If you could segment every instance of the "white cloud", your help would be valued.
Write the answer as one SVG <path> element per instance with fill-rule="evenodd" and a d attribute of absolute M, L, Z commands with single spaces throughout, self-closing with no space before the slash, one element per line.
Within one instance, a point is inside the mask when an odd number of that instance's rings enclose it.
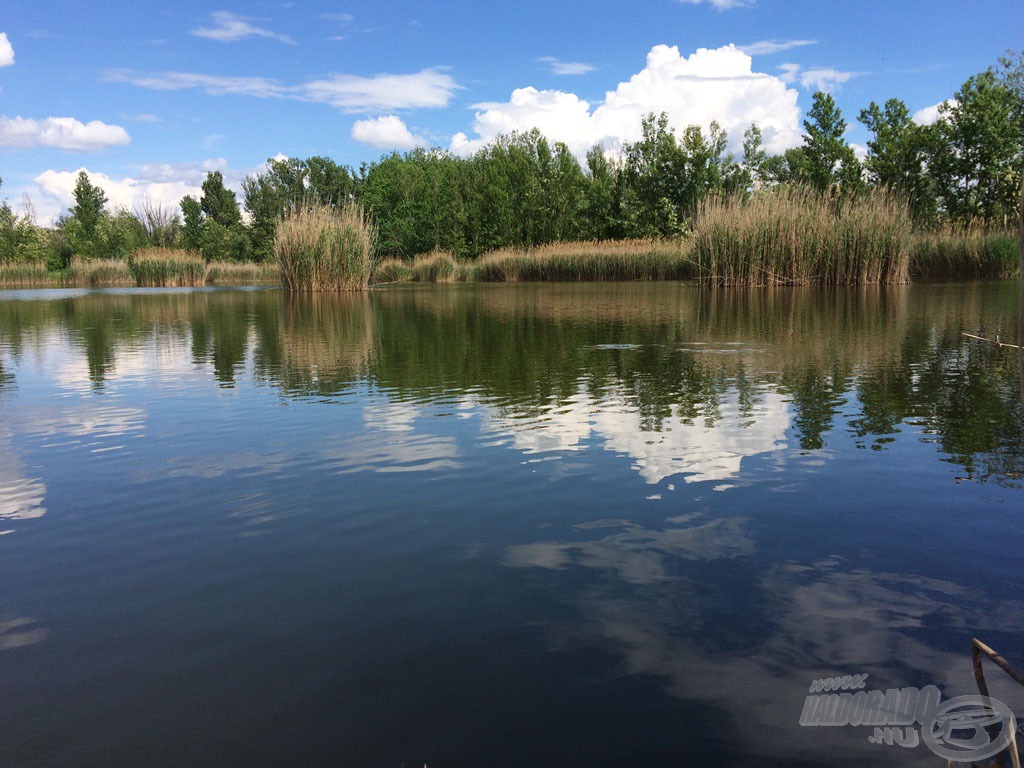
<path fill-rule="evenodd" d="M 104 77 L 108 82 L 122 82 L 153 90 L 176 90 L 199 89 L 210 95 L 243 95 L 261 98 L 285 98 L 324 103 L 352 113 L 406 109 L 446 107 L 459 87 L 450 75 L 435 69 L 406 74 L 382 74 L 366 77 L 343 74 L 334 74 L 324 78 L 293 86 L 284 85 L 270 78 L 242 76 L 223 76 L 183 72 L 140 73 L 130 70 L 107 70 Z"/>
<path fill-rule="evenodd" d="M 56 148 L 66 150 L 89 151 L 114 146 L 130 144 L 130 136 L 122 127 L 97 121 L 83 123 L 71 117 L 51 117 L 40 120 L 18 117 L 0 116 L 0 146 L 7 147 L 30 148 L 39 146 Z"/>
<path fill-rule="evenodd" d="M 737 8 L 744 8 L 753 6 L 756 0 L 678 0 L 685 4 L 699 5 L 704 2 L 708 2 L 715 10 L 722 11 Z"/>
<path fill-rule="evenodd" d="M 151 113 L 141 113 L 132 115 L 121 114 L 120 116 L 124 119 L 134 122 L 155 123 L 161 123 L 163 122 L 162 118 L 155 114 Z"/>
<path fill-rule="evenodd" d="M 788 84 L 797 82 L 806 89 L 827 92 L 861 74 L 857 72 L 841 71 L 830 68 L 818 68 L 804 69 L 801 65 L 792 63 L 783 63 L 778 68 L 784 73 L 779 77 Z"/>
<path fill-rule="evenodd" d="M 263 37 L 294 45 L 295 41 L 290 36 L 253 25 L 248 18 L 227 11 L 218 11 L 210 14 L 213 26 L 194 29 L 189 33 L 195 36 L 222 42 L 233 42 L 253 37 Z"/>
<path fill-rule="evenodd" d="M 444 107 L 448 105 L 454 92 L 458 87 L 451 76 L 435 69 L 426 69 L 417 73 L 407 74 L 382 74 L 366 77 L 342 74 L 334 74 L 322 79 L 309 82 L 296 89 L 302 98 L 312 101 L 326 103 L 348 112 L 384 111 L 388 110 Z"/>
<path fill-rule="evenodd" d="M 130 70 L 116 69 L 105 72 L 104 79 L 109 82 L 123 82 L 147 89 L 168 91 L 192 89 L 200 89 L 210 95 L 246 95 L 261 98 L 282 98 L 288 96 L 288 89 L 272 79 L 262 77 L 222 76 L 182 72 L 166 72 L 150 74 L 137 73 Z"/>
<path fill-rule="evenodd" d="M 577 62 L 565 62 L 555 57 L 545 56 L 537 59 L 537 61 L 547 64 L 554 75 L 582 75 L 590 72 L 595 71 L 596 67 L 587 63 Z"/>
<path fill-rule="evenodd" d="M 227 160 L 223 157 L 207 159 L 196 163 L 160 163 L 144 164 L 139 168 L 138 179 L 139 183 L 158 183 L 179 182 L 196 187 L 200 187 L 208 172 L 217 171 L 230 178 L 231 174 L 228 168 Z"/>
<path fill-rule="evenodd" d="M 816 40 L 784 40 L 773 39 L 769 40 L 758 41 L 747 45 L 738 46 L 741 50 L 751 56 L 764 55 L 776 53 L 799 47 L 818 44 Z"/>
<path fill-rule="evenodd" d="M 321 13 L 319 18 L 339 24 L 343 25 L 352 23 L 354 20 L 354 16 L 348 13 Z"/>
<path fill-rule="evenodd" d="M 913 121 L 919 125 L 931 125 L 938 121 L 940 114 L 940 108 L 944 105 L 955 106 L 959 103 L 954 99 L 950 99 L 928 107 L 923 108 L 915 112 L 912 117 Z"/>
<path fill-rule="evenodd" d="M 14 51 L 6 33 L 0 32 L 0 67 L 4 67 L 13 65 L 15 61 Z"/>
<path fill-rule="evenodd" d="M 104 190 L 108 199 L 108 206 L 113 209 L 123 207 L 131 209 L 138 203 L 147 200 L 157 205 L 177 208 L 181 198 L 188 194 L 197 195 L 202 194 L 199 185 L 180 180 L 147 180 L 143 178 L 131 178 L 115 179 L 104 173 L 91 172 L 85 167 L 71 171 L 47 170 L 35 178 L 37 216 L 41 221 L 52 220 L 62 211 L 73 205 L 73 191 L 79 171 L 86 170 L 92 183 Z"/>
<path fill-rule="evenodd" d="M 23 190 L 34 203 L 37 223 L 46 224 L 53 222 L 61 212 L 73 205 L 73 189 L 79 172 L 84 171 L 89 175 L 91 182 L 104 190 L 108 199 L 108 207 L 133 209 L 143 202 L 178 209 L 181 198 L 188 194 L 198 197 L 202 194 L 201 185 L 209 171 L 218 171 L 222 173 L 226 187 L 232 190 L 241 202 L 241 184 L 245 176 L 266 171 L 266 163 L 243 170 L 232 170 L 224 157 L 217 157 L 190 163 L 157 163 L 141 165 L 133 177 L 118 178 L 83 167 L 73 170 L 48 170 L 34 178 L 34 186 Z M 285 155 L 279 154 L 272 159 L 286 159 Z"/>
<path fill-rule="evenodd" d="M 730 133 L 730 146 L 738 150 L 744 129 L 755 121 L 762 129 L 767 150 L 776 153 L 801 142 L 797 93 L 779 77 L 752 71 L 752 58 L 732 45 L 713 50 L 699 49 L 686 58 L 673 46 L 660 45 L 650 49 L 644 69 L 606 94 L 603 102 L 593 106 L 573 93 L 556 90 L 539 90 L 530 86 L 514 90 L 508 102 L 475 104 L 474 140 L 459 132 L 452 140 L 451 149 L 462 154 L 473 152 L 500 134 L 537 128 L 550 139 L 565 142 L 578 158 L 596 143 L 612 149 L 639 138 L 642 118 L 649 113 L 667 112 L 671 125 L 679 130 L 690 124 L 706 126 L 715 120 Z"/>
<path fill-rule="evenodd" d="M 643 429 L 641 413 L 621 406 L 629 399 L 618 393 L 610 392 L 601 400 L 581 390 L 536 421 L 506 415 L 482 405 L 487 416 L 483 427 L 486 432 L 510 436 L 512 445 L 526 454 L 577 451 L 595 441 L 617 455 L 630 457 L 633 469 L 650 485 L 679 475 L 684 482 L 719 481 L 735 479 L 741 475 L 743 458 L 776 451 L 785 448 L 792 415 L 786 399 L 778 393 L 767 392 L 759 405 L 757 419 L 752 422 L 742 415 L 737 391 L 724 393 L 718 407 L 716 423 L 713 427 L 674 416 L 670 429 L 658 432 Z"/>
<path fill-rule="evenodd" d="M 385 149 L 411 149 L 422 146 L 426 146 L 428 142 L 421 137 L 413 135 L 402 119 L 394 115 L 389 115 L 371 119 L 359 120 L 354 123 L 351 130 L 351 138 L 374 147 Z"/>

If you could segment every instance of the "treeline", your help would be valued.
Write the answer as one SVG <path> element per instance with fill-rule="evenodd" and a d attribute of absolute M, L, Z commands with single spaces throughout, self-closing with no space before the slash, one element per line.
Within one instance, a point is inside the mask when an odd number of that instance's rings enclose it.
<path fill-rule="evenodd" d="M 928 126 L 916 123 L 902 100 L 872 103 L 856 117 L 872 134 L 862 161 L 845 139 L 848 123 L 829 94 L 817 92 L 805 122 L 802 145 L 773 156 L 766 152 L 756 123 L 744 132 L 741 156 L 727 152 L 728 136 L 719 125 L 691 126 L 676 134 L 664 114 L 645 117 L 640 138 L 614 155 L 595 145 L 580 165 L 564 143 L 551 142 L 537 131 L 504 135 L 466 159 L 438 149 L 393 153 L 356 170 L 325 158 L 269 160 L 265 171 L 243 180 L 241 201 L 226 187 L 219 171 L 208 174 L 199 197 L 184 197 L 178 210 L 142 203 L 136 210 L 108 210 L 105 193 L 81 172 L 74 190 L 74 206 L 49 231 L 33 226 L 30 212 L 16 214 L 5 201 L 0 208 L 0 261 L 43 260 L 58 270 L 72 259 L 122 258 L 141 246 L 180 247 L 200 253 L 209 261 L 262 261 L 270 258 L 277 221 L 290 209 L 310 201 L 341 207 L 356 199 L 377 221 L 379 255 L 407 257 L 440 249 L 465 259 L 499 248 L 533 247 L 557 241 L 674 237 L 686 233 L 703 201 L 711 194 L 753 195 L 765 188 L 787 183 L 846 196 L 871 188 L 887 188 L 906 201 L 917 229 L 982 227 L 1004 229 L 1016 224 L 1024 163 L 1024 52 L 1007 54 L 997 66 L 969 78 L 939 110 L 938 119 Z"/>

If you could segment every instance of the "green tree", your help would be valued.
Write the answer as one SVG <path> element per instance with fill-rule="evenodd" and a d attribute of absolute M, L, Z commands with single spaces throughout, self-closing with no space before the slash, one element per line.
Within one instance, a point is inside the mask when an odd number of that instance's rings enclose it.
<path fill-rule="evenodd" d="M 844 139 L 847 124 L 830 94 L 818 91 L 814 94 L 812 107 L 809 113 L 809 119 L 804 121 L 805 132 L 803 145 L 804 165 L 799 172 L 805 182 L 822 192 L 838 185 L 846 190 L 860 186 L 860 165 L 852 149 Z"/>
<path fill-rule="evenodd" d="M 743 159 L 739 179 L 740 185 L 745 189 L 756 189 L 764 185 L 768 178 L 768 157 L 763 145 L 763 134 L 757 123 L 753 123 L 744 131 L 743 144 Z"/>
<path fill-rule="evenodd" d="M 621 164 L 610 158 L 604 149 L 598 145 L 589 150 L 586 156 L 587 176 L 585 185 L 584 218 L 585 235 L 586 239 L 609 239 L 623 237 L 621 215 L 622 177 Z"/>
<path fill-rule="evenodd" d="M 106 215 L 104 207 L 108 199 L 102 188 L 92 184 L 85 170 L 79 172 L 73 191 L 74 204 L 66 217 L 62 217 L 58 225 L 65 233 L 72 253 L 86 259 L 96 258 L 102 255 L 103 249 L 100 225 Z"/>
<path fill-rule="evenodd" d="M 642 119 L 640 140 L 626 145 L 623 193 L 623 216 L 627 235 L 644 237 L 655 236 L 673 236 L 681 231 L 684 219 L 680 198 L 686 166 L 686 159 L 668 122 L 667 114 L 663 113 L 657 117 L 652 112 Z"/>
<path fill-rule="evenodd" d="M 1022 129 L 1018 120 L 1020 102 L 1013 90 L 990 69 L 969 78 L 956 93 L 954 99 L 940 106 L 940 119 L 936 122 L 931 167 L 947 215 L 955 221 L 966 223 L 975 220 L 1006 225 L 1016 219 L 1022 159 Z"/>
<path fill-rule="evenodd" d="M 208 172 L 202 186 L 202 195 L 200 201 L 200 207 L 207 220 L 214 222 L 228 228 L 241 222 L 241 215 L 235 193 L 224 186 L 223 175 L 218 171 Z"/>
<path fill-rule="evenodd" d="M 107 197 L 104 191 L 98 186 L 92 184 L 86 171 L 82 170 L 78 174 L 73 193 L 75 203 L 70 212 L 73 218 L 79 223 L 83 237 L 92 238 L 104 214 L 104 207 L 107 202 Z"/>
<path fill-rule="evenodd" d="M 889 188 L 907 201 L 915 218 L 919 223 L 934 220 L 936 208 L 934 186 L 926 171 L 926 160 L 932 132 L 926 127 L 917 125 L 911 118 L 909 110 L 901 100 L 889 99 L 882 108 L 874 102 L 860 112 L 858 119 L 873 134 L 868 143 L 868 154 L 864 164 L 871 184 Z"/>
<path fill-rule="evenodd" d="M 34 224 L 32 214 L 28 211 L 20 215 L 13 210 L 5 199 L 0 205 L 0 263 L 8 263 L 16 261 L 41 261 L 51 258 L 52 252 L 46 232 Z"/>
<path fill-rule="evenodd" d="M 235 194 L 224 186 L 222 174 L 218 171 L 208 172 L 202 187 L 202 196 L 198 201 L 188 195 L 180 203 L 184 221 L 182 240 L 186 248 L 199 251 L 207 261 L 232 260 L 240 261 L 249 260 L 252 254 L 252 243 L 249 232 L 243 223 Z"/>

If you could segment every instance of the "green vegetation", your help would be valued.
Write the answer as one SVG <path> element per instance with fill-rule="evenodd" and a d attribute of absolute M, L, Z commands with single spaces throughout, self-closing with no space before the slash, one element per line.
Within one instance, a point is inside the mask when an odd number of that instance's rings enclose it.
<path fill-rule="evenodd" d="M 1003 234 L 987 232 L 982 230 L 952 230 L 954 231 L 916 233 L 911 239 L 911 275 L 916 278 L 934 280 L 964 278 L 1002 278 L 1014 276 L 1019 269 L 1018 244 L 1016 238 Z"/>
<path fill-rule="evenodd" d="M 131 286 L 137 284 L 136 274 L 131 265 L 131 258 L 127 261 L 116 259 L 96 259 L 89 262 L 75 256 L 68 267 L 62 274 L 62 282 L 67 286 L 98 287 Z"/>
<path fill-rule="evenodd" d="M 670 240 L 639 240 L 556 243 L 527 250 L 506 249 L 486 254 L 477 263 L 477 279 L 489 281 L 591 281 L 670 280 L 686 279 L 696 275 L 686 242 L 678 239 Z"/>
<path fill-rule="evenodd" d="M 444 283 L 453 282 L 459 279 L 465 280 L 466 275 L 464 269 L 460 270 L 460 266 L 452 255 L 442 251 L 436 251 L 424 256 L 417 257 L 411 264 L 409 279 L 415 282 Z"/>
<path fill-rule="evenodd" d="M 74 188 L 74 206 L 48 230 L 35 226 L 29 205 L 23 215 L 0 203 L 0 263 L 6 284 L 19 284 L 35 275 L 51 283 L 65 281 L 73 261 L 122 260 L 145 246 L 193 251 L 210 264 L 275 263 L 289 241 L 307 255 L 288 251 L 291 275 L 308 287 L 350 283 L 341 273 L 359 274 L 371 256 L 382 261 L 375 281 L 658 279 L 695 276 L 712 283 L 834 282 L 906 279 L 900 242 L 910 243 L 910 275 L 949 278 L 1005 274 L 1008 263 L 1003 235 L 1016 228 L 1024 164 L 1024 53 L 1008 53 L 997 65 L 967 79 L 940 108 L 932 125 L 915 124 L 905 103 L 895 98 L 861 109 L 857 118 L 871 133 L 863 163 L 844 138 L 848 124 L 830 95 L 816 92 L 805 122 L 803 144 L 772 156 L 760 127 L 752 123 L 743 134 L 741 157 L 728 152 L 729 138 L 718 124 L 686 126 L 677 134 L 663 114 L 643 118 L 638 139 L 621 147 L 593 146 L 581 164 L 563 143 L 551 142 L 537 130 L 502 136 L 467 158 L 437 148 L 390 154 L 355 171 L 324 157 L 276 159 L 241 183 L 244 212 L 219 171 L 208 172 L 200 197 L 185 196 L 178 212 L 142 201 L 135 211 L 109 209 L 106 193 L 81 172 Z M 353 244 L 350 266 L 314 265 L 323 258 L 341 258 L 337 248 L 305 243 L 293 224 L 314 209 L 347 217 L 355 204 L 365 211 L 353 232 L 373 221 L 377 233 L 368 256 Z M 773 239 L 786 240 L 785 251 L 769 256 L 764 250 Z M 649 253 L 639 254 L 651 240 L 663 244 Z M 794 217 L 797 204 L 807 205 L 806 215 Z M 293 229 L 279 239 L 282 222 Z"/>
<path fill-rule="evenodd" d="M 823 284 L 828 285 L 900 283 L 907 282 L 909 261 L 908 238 L 911 223 L 905 206 L 881 189 L 855 196 L 829 196 L 804 187 L 781 187 L 751 199 L 710 197 L 705 203 L 694 225 L 692 255 L 700 281 L 715 285 Z"/>
<path fill-rule="evenodd" d="M 203 258 L 187 251 L 162 248 L 146 248 L 132 254 L 128 260 L 128 266 L 139 287 L 153 287 L 176 286 L 184 287 L 204 285 L 206 280 L 207 264 Z"/>
<path fill-rule="evenodd" d="M 290 210 L 277 225 L 274 246 L 284 286 L 291 291 L 360 290 L 368 288 L 373 262 L 375 229 L 361 207 L 354 203 L 347 204 L 340 210 L 325 204 L 308 203 Z"/>

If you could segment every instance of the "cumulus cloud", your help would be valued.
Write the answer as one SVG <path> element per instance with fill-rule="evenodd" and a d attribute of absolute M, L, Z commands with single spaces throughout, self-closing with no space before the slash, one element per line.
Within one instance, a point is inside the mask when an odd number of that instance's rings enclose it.
<path fill-rule="evenodd" d="M 412 134 L 402 119 L 394 115 L 389 115 L 371 119 L 359 120 L 354 123 L 351 130 L 351 138 L 374 147 L 385 149 L 411 149 L 429 144 L 426 140 Z"/>
<path fill-rule="evenodd" d="M 555 57 L 545 56 L 537 59 L 537 61 L 547 64 L 554 75 L 583 75 L 596 70 L 595 66 L 586 63 L 578 62 L 565 62 Z"/>
<path fill-rule="evenodd" d="M 773 39 L 760 41 L 737 47 L 741 50 L 751 56 L 766 55 L 784 51 L 799 47 L 818 44 L 816 40 L 786 40 Z"/>
<path fill-rule="evenodd" d="M 743 8 L 753 6 L 756 0 L 678 0 L 685 4 L 697 5 L 706 2 L 716 10 L 721 11 L 737 8 Z"/>
<path fill-rule="evenodd" d="M 804 69 L 801 65 L 792 63 L 783 63 L 778 68 L 784 73 L 779 77 L 787 83 L 798 83 L 806 89 L 827 92 L 857 76 L 862 73 L 835 70 L 831 68 L 816 68 Z"/>
<path fill-rule="evenodd" d="M 210 14 L 212 25 L 191 30 L 192 35 L 221 42 L 234 42 L 253 37 L 267 38 L 294 45 L 295 41 L 290 36 L 278 33 L 252 24 L 250 19 L 227 11 L 218 11 Z"/>
<path fill-rule="evenodd" d="M 285 85 L 271 78 L 243 76 L 224 76 L 184 72 L 139 73 L 132 70 L 116 69 L 105 72 L 105 79 L 110 82 L 122 82 L 153 90 L 176 90 L 199 89 L 210 95 L 242 95 L 263 98 L 295 99 L 328 104 L 351 113 L 423 108 L 446 107 L 459 86 L 450 75 L 436 69 L 427 69 L 407 74 L 381 74 L 367 77 L 343 74 L 335 74 L 299 85 Z"/>
<path fill-rule="evenodd" d="M 106 194 L 111 208 L 123 207 L 131 209 L 138 203 L 149 201 L 153 204 L 177 209 L 181 198 L 189 194 L 198 195 L 202 192 L 198 185 L 179 180 L 168 180 L 158 181 L 141 178 L 129 178 L 115 179 L 104 173 L 91 172 L 85 167 L 66 171 L 47 170 L 35 178 L 38 215 L 42 220 L 55 218 L 58 213 L 74 204 L 73 191 L 79 171 L 87 171 L 92 183 L 103 189 Z"/>
<path fill-rule="evenodd" d="M 209 171 L 221 171 L 226 186 L 241 198 L 241 183 L 247 175 L 263 172 L 267 167 L 266 162 L 244 170 L 231 169 L 225 157 L 217 157 L 189 163 L 154 163 L 141 165 L 133 176 L 118 178 L 83 167 L 72 170 L 48 170 L 36 177 L 32 187 L 23 190 L 33 202 L 37 223 L 46 224 L 53 222 L 61 212 L 73 205 L 73 190 L 79 171 L 86 171 L 92 183 L 103 189 L 107 196 L 110 208 L 136 209 L 143 203 L 178 209 L 181 198 L 188 194 L 198 197 L 202 194 L 201 185 Z M 273 160 L 287 159 L 283 154 L 277 154 Z"/>
<path fill-rule="evenodd" d="M 931 106 L 923 108 L 915 112 L 912 117 L 913 121 L 919 125 L 931 125 L 938 121 L 940 114 L 940 107 L 947 105 L 951 107 L 955 106 L 959 103 L 954 99 L 950 99 Z"/>
<path fill-rule="evenodd" d="M 200 187 L 208 172 L 219 171 L 224 175 L 230 186 L 232 174 L 229 169 L 227 160 L 223 157 L 207 159 L 193 163 L 154 163 L 140 165 L 137 182 L 142 184 L 153 183 L 165 183 L 180 182 L 196 188 Z"/>
<path fill-rule="evenodd" d="M 6 33 L 0 32 L 0 67 L 10 66 L 14 64 L 15 60 L 14 51 Z"/>
<path fill-rule="evenodd" d="M 0 116 L 0 147 L 30 148 L 38 146 L 77 151 L 90 151 L 113 146 L 126 145 L 130 143 L 130 136 L 124 128 L 99 121 L 84 123 L 70 117 L 51 117 L 40 120 L 18 117 Z"/>
<path fill-rule="evenodd" d="M 514 90 L 508 102 L 478 104 L 474 122 L 475 139 L 459 132 L 452 140 L 451 150 L 463 154 L 471 153 L 500 134 L 537 128 L 552 140 L 565 142 L 578 158 L 596 143 L 613 150 L 640 137 L 642 118 L 649 113 L 666 112 L 672 125 L 679 130 L 690 124 L 706 126 L 715 120 L 730 133 L 730 146 L 738 150 L 744 129 L 755 121 L 762 129 L 767 150 L 776 153 L 801 142 L 797 93 L 779 77 L 753 71 L 751 57 L 732 45 L 713 50 L 702 49 L 683 57 L 678 48 L 660 45 L 650 49 L 644 69 L 606 94 L 602 102 L 594 106 L 573 93 L 557 90 L 539 90 L 530 86 Z"/>

